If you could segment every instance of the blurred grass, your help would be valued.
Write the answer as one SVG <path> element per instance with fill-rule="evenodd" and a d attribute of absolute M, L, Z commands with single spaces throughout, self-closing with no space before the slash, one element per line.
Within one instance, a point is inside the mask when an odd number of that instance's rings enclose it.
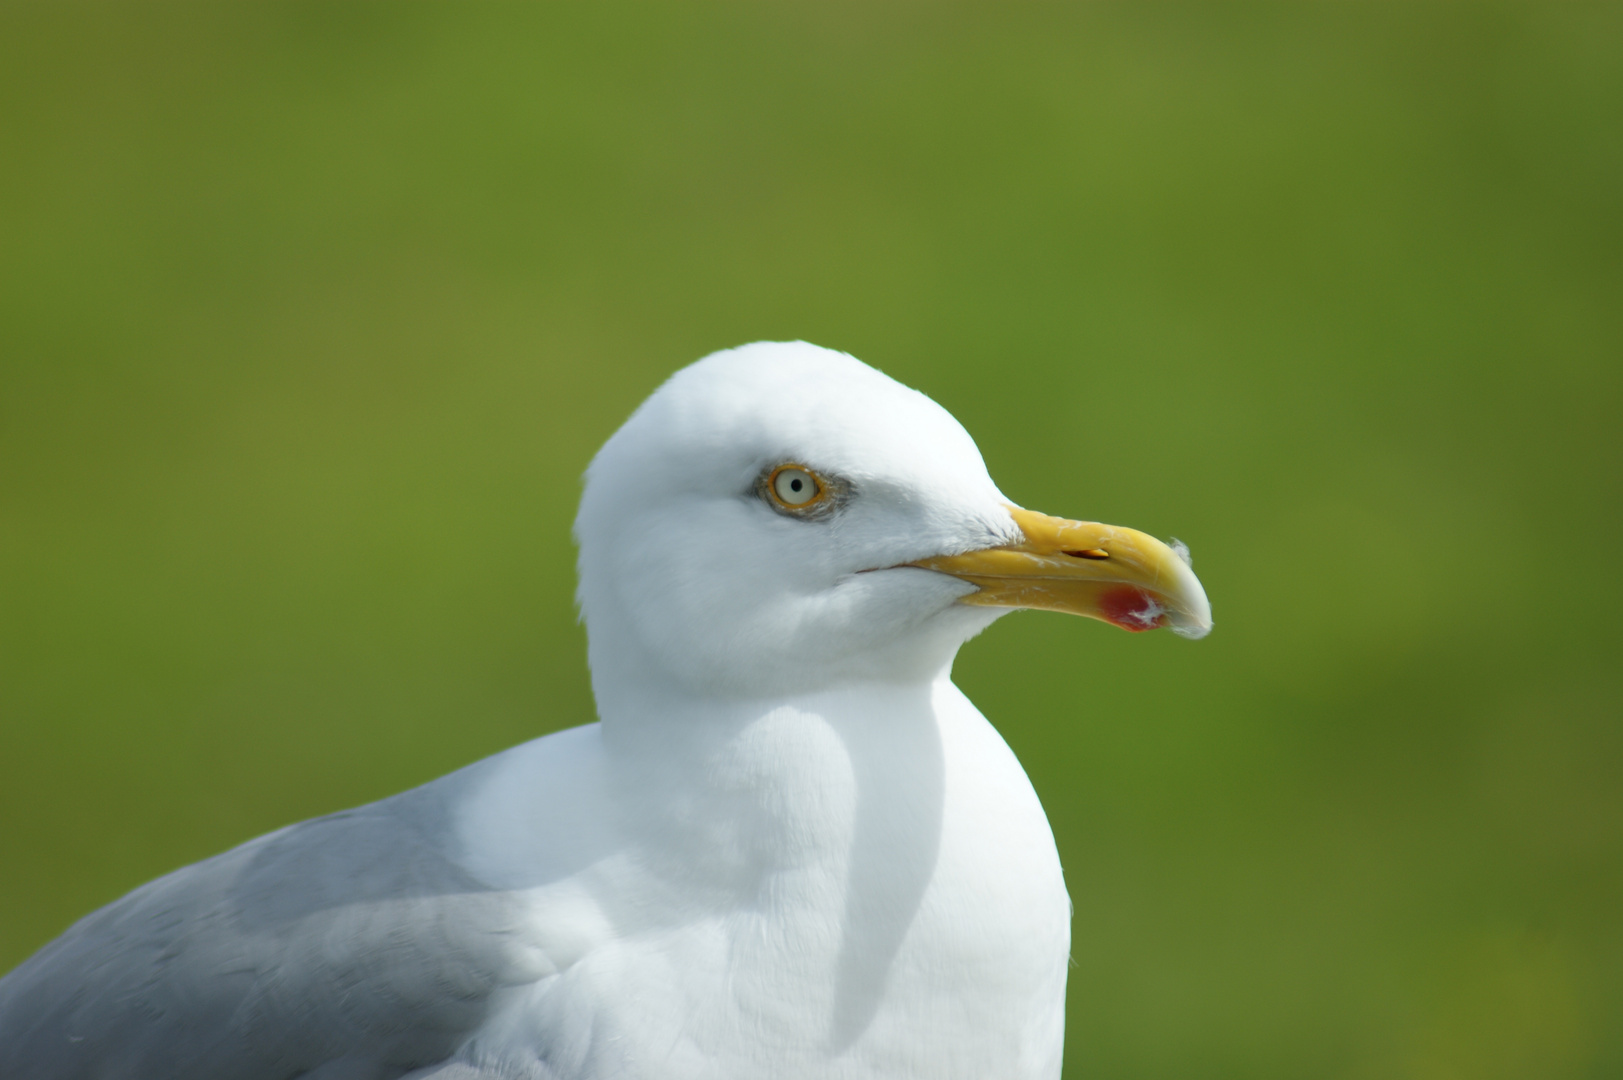
<path fill-rule="evenodd" d="M 958 679 L 1020 752 L 1053 818 L 1077 909 L 1068 1077 L 1591 1077 L 1623 1075 L 1623 681 L 1617 659 L 1623 366 L 1623 8 L 1608 6 L 247 5 L 138 7 L 12 3 L 0 8 L 0 919 L 0 971 L 83 913 L 159 873 L 290 821 L 385 795 L 537 734 L 591 719 L 567 534 L 582 469 L 595 448 L 665 374 L 710 350 L 754 339 L 798 337 L 849 350 L 938 398 L 974 432 L 1004 490 L 1027 505 L 1183 536 L 1215 601 L 1219 631 L 1198 646 L 1040 614 L 1012 617 L 964 651 Z"/>

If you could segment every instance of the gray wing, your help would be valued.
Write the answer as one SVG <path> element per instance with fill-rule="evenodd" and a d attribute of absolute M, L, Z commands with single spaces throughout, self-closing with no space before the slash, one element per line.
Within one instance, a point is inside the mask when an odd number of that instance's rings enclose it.
<path fill-rule="evenodd" d="M 527 979 L 509 962 L 514 906 L 511 896 L 483 888 L 446 857 L 444 800 L 433 785 L 373 805 L 292 826 L 150 883 L 87 917 L 0 981 L 0 1077 L 15 1080 L 195 1078 L 266 1080 L 302 1076 L 382 1080 L 445 1060 L 481 1021 L 494 990 Z"/>

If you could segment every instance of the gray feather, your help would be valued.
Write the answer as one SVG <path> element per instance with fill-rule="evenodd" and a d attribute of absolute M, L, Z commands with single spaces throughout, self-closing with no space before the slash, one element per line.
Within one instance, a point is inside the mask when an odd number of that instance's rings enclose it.
<path fill-rule="evenodd" d="M 509 895 L 484 888 L 447 857 L 443 782 L 375 804 L 295 825 L 158 879 L 85 918 L 0 981 L 0 1076 L 10 1080 L 209 1078 L 213 1080 L 276 1080 L 304 1076 L 326 1080 L 385 1080 L 446 1060 L 482 1021 L 493 991 L 526 979 L 508 960 L 515 905 Z"/>

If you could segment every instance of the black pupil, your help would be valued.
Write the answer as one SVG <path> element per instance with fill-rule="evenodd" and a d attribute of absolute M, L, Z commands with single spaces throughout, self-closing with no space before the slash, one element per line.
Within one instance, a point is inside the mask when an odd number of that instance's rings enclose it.
<path fill-rule="evenodd" d="M 803 488 L 803 481 L 798 478 L 792 478 L 790 482 L 791 490 L 798 493 Z"/>

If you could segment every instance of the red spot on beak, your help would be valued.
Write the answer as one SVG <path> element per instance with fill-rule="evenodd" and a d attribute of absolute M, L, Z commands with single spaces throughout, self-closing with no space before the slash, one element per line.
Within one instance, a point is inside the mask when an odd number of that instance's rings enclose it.
<path fill-rule="evenodd" d="M 1165 608 L 1146 591 L 1126 585 L 1106 591 L 1100 598 L 1100 614 L 1111 624 L 1131 632 L 1141 632 L 1166 626 Z"/>

